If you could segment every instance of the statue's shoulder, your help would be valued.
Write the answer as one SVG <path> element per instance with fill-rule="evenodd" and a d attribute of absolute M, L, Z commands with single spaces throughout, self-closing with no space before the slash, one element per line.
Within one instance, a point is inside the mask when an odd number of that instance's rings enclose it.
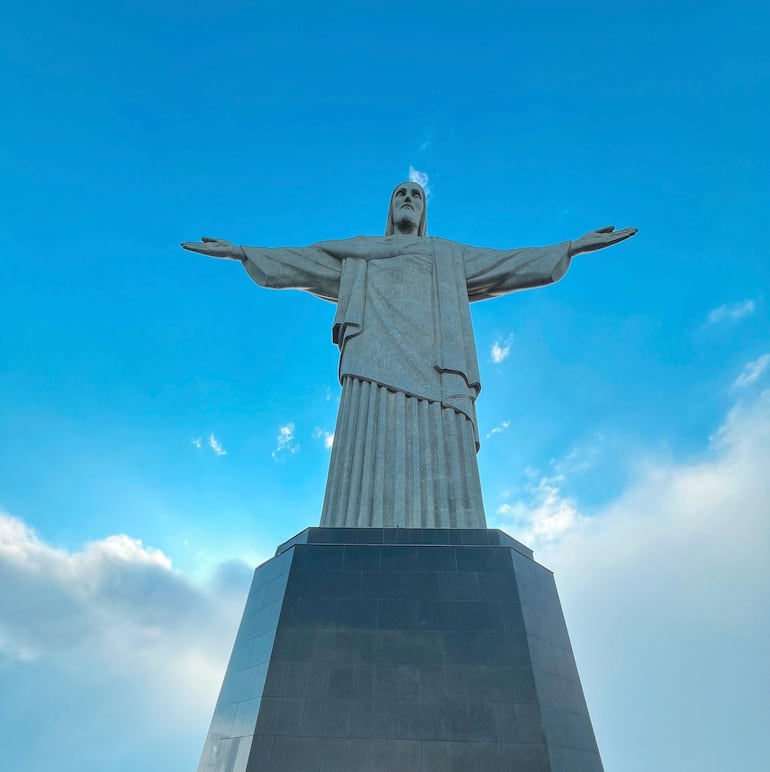
<path fill-rule="evenodd" d="M 448 248 L 461 248 L 462 244 L 445 238 L 434 236 L 429 236 L 428 239 L 434 243 L 438 245 L 444 246 Z"/>
<path fill-rule="evenodd" d="M 429 238 L 435 251 L 439 251 L 446 256 L 453 256 L 459 259 L 462 259 L 464 245 L 458 242 L 444 238 L 430 236 Z"/>

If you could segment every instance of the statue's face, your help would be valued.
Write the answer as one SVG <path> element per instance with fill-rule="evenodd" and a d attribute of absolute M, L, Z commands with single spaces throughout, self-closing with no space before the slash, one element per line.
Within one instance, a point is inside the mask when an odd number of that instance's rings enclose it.
<path fill-rule="evenodd" d="M 391 201 L 391 217 L 393 221 L 401 226 L 400 230 L 404 230 L 404 226 L 413 226 L 416 230 L 421 220 L 425 204 L 424 199 L 424 192 L 419 184 L 411 182 L 405 182 L 398 186 L 394 192 Z"/>

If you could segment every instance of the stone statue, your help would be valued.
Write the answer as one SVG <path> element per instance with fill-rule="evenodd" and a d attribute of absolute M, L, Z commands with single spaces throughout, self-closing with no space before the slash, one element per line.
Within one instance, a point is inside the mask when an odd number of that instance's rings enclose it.
<path fill-rule="evenodd" d="M 224 240 L 207 238 L 181 244 L 185 249 L 215 257 L 241 261 L 250 277 L 260 286 L 276 289 L 298 288 L 337 304 L 332 339 L 340 348 L 339 376 L 342 393 L 320 526 L 369 527 L 486 528 L 476 455 L 480 443 L 474 406 L 480 385 L 469 303 L 555 282 L 565 274 L 574 255 L 607 247 L 635 235 L 636 229 L 603 228 L 554 246 L 508 250 L 477 248 L 427 235 L 425 191 L 416 182 L 403 182 L 391 194 L 385 237 L 358 237 L 297 248 L 240 247 Z"/>

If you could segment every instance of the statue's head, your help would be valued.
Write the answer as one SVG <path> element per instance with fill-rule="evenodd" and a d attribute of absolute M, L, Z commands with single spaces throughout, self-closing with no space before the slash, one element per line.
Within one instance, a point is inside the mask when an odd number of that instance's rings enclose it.
<path fill-rule="evenodd" d="M 424 190 L 417 182 L 405 181 L 396 186 L 391 196 L 385 235 L 390 236 L 397 232 L 414 232 L 419 236 L 425 236 L 427 231 L 426 218 L 426 198 Z"/>

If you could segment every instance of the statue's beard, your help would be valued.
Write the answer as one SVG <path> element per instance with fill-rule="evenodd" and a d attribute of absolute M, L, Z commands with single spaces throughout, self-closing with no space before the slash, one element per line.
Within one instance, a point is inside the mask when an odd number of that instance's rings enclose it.
<path fill-rule="evenodd" d="M 402 215 L 394 220 L 395 229 L 400 232 L 406 232 L 412 230 L 417 231 L 419 226 L 415 219 L 411 217 Z"/>

